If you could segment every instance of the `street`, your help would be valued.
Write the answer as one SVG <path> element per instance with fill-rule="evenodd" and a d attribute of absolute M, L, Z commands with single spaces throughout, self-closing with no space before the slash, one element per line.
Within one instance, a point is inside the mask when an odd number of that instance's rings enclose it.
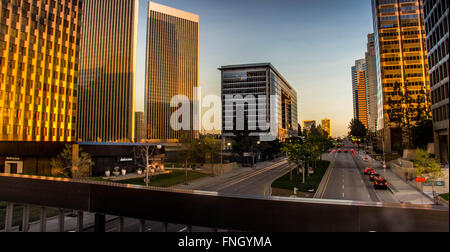
<path fill-rule="evenodd" d="M 255 169 L 249 172 L 228 178 L 209 185 L 198 187 L 196 190 L 217 192 L 229 195 L 252 196 L 270 196 L 270 188 L 273 181 L 289 172 L 289 168 L 286 161 L 282 160 L 258 169 Z"/>
<path fill-rule="evenodd" d="M 323 198 L 325 199 L 344 200 L 370 202 L 381 202 L 398 203 L 398 201 L 394 198 L 392 193 L 388 190 L 385 191 L 381 190 L 375 190 L 372 183 L 367 176 L 364 175 L 364 169 L 367 168 L 367 164 L 358 159 L 353 157 L 351 153 L 335 153 L 331 155 L 336 155 L 336 163 L 325 189 L 325 192 Z M 351 150 L 351 148 L 348 144 L 343 150 L 346 149 Z"/>

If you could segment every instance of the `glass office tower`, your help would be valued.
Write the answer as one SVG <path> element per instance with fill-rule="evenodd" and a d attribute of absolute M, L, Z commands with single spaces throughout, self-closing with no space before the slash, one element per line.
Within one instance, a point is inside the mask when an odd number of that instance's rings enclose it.
<path fill-rule="evenodd" d="M 448 164 L 449 160 L 449 87 L 450 64 L 449 60 L 450 56 L 450 43 L 449 34 L 450 24 L 449 19 L 450 9 L 450 4 L 448 0 L 425 0 L 424 5 L 425 21 L 427 36 L 431 89 L 432 103 L 435 146 L 436 155 L 442 163 Z"/>
<path fill-rule="evenodd" d="M 374 34 L 369 34 L 368 39 L 367 50 L 365 59 L 366 63 L 366 74 L 367 86 L 366 84 L 367 92 L 367 103 L 368 125 L 368 130 L 372 133 L 376 133 L 378 112 L 377 105 L 377 79 L 376 58 L 375 41 Z"/>
<path fill-rule="evenodd" d="M 139 0 L 110 0 L 106 1 L 86 0 L 83 3 L 83 25 L 81 42 L 80 71 L 78 82 L 79 99 L 78 116 L 78 140 L 83 141 L 112 142 L 134 142 L 134 94 L 136 74 L 136 56 Z"/>
<path fill-rule="evenodd" d="M 368 108 L 367 97 L 367 67 L 365 59 L 360 59 L 355 62 L 355 66 L 352 67 L 352 76 L 353 100 L 354 118 L 362 122 L 365 127 L 368 128 L 368 111 L 367 106 Z"/>
<path fill-rule="evenodd" d="M 372 0 L 377 63 L 378 95 L 378 128 L 379 148 L 388 152 L 393 151 L 402 151 L 411 141 L 411 135 L 407 128 L 415 126 L 417 122 L 431 118 L 430 85 L 428 71 L 428 64 L 422 0 Z"/>
<path fill-rule="evenodd" d="M 146 74 L 145 109 L 147 128 L 147 138 L 152 141 L 159 142 L 178 142 L 180 138 L 183 134 L 187 134 L 193 138 L 198 137 L 198 131 L 194 130 L 195 121 L 200 119 L 195 117 L 193 104 L 198 98 L 194 92 L 194 88 L 199 87 L 199 16 L 194 14 L 172 8 L 155 3 L 150 2 L 148 8 L 148 16 Z M 170 108 L 170 102 L 173 97 L 178 95 L 186 96 L 191 103 L 190 130 L 180 131 L 173 130 L 170 124 L 170 119 L 176 108 Z"/>
<path fill-rule="evenodd" d="M 247 102 L 243 112 L 245 120 L 244 126 L 244 130 L 249 132 L 249 136 L 261 136 L 269 133 L 271 129 L 266 130 L 260 127 L 255 128 L 265 115 L 265 123 L 278 125 L 278 139 L 282 141 L 289 138 L 298 136 L 298 112 L 297 93 L 289 84 L 281 74 L 269 63 L 261 63 L 259 64 L 251 64 L 222 66 L 219 70 L 221 71 L 222 93 L 223 106 L 222 111 L 223 117 L 222 121 L 223 127 L 222 133 L 225 138 L 232 138 L 236 136 L 236 131 L 239 130 L 238 113 L 239 108 L 237 102 L 232 105 L 227 105 L 226 100 L 227 96 L 233 96 L 234 100 L 236 96 L 242 96 L 243 99 L 250 95 L 256 98 L 254 102 Z M 277 98 L 277 104 L 271 104 L 271 95 Z M 270 114 L 272 110 L 276 112 L 272 119 Z M 261 101 L 257 98 L 261 96 L 266 98 Z M 252 110 L 257 110 L 257 113 L 252 113 Z M 276 122 L 271 121 L 274 118 Z"/>
<path fill-rule="evenodd" d="M 76 87 L 78 71 L 79 44 L 81 13 L 81 1 L 58 0 L 58 1 L 29 0 L 25 1 L 0 1 L 0 141 L 74 141 L 76 122 L 77 96 Z"/>

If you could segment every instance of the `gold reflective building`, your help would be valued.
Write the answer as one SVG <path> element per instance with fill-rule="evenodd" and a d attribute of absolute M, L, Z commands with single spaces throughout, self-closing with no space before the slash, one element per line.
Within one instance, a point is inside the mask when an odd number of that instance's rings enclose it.
<path fill-rule="evenodd" d="M 407 128 L 415 125 L 418 121 L 431 118 L 430 81 L 429 82 L 426 40 L 423 13 L 423 0 L 372 0 L 375 35 L 375 43 L 377 56 L 378 92 L 378 121 L 379 147 L 388 152 L 394 150 L 399 151 L 410 141 L 411 137 L 407 132 Z"/>
<path fill-rule="evenodd" d="M 73 0 L 60 0 L 56 1 L 38 0 L 28 0 L 16 1 L 0 1 L 0 141 L 70 141 L 74 140 L 76 122 L 77 96 L 76 87 L 78 67 L 81 2 Z"/>
<path fill-rule="evenodd" d="M 326 132 L 327 132 L 329 137 L 331 137 L 332 136 L 331 131 L 331 120 L 329 119 L 323 119 L 322 122 L 322 129 Z"/>
<path fill-rule="evenodd" d="M 179 95 L 186 96 L 191 102 L 191 130 L 185 131 L 184 132 L 195 138 L 199 132 L 194 130 L 194 122 L 199 119 L 194 116 L 194 111 L 193 101 L 197 100 L 197 96 L 194 92 L 194 88 L 199 87 L 199 18 L 197 15 L 175 9 L 155 3 L 149 2 L 148 11 L 147 48 L 145 110 L 147 121 L 147 139 L 160 142 L 177 142 L 183 134 L 183 131 L 174 131 L 170 124 L 171 115 L 176 109 L 170 107 L 170 102 L 173 97 Z"/>
<path fill-rule="evenodd" d="M 352 67 L 352 78 L 353 96 L 354 102 L 353 100 L 354 112 L 354 118 L 358 120 L 368 129 L 368 113 L 367 104 L 368 106 L 367 99 L 367 67 L 365 59 L 360 59 L 355 62 L 355 66 Z"/>
<path fill-rule="evenodd" d="M 78 140 L 85 141 L 112 142 L 134 142 L 134 97 L 136 65 L 136 56 L 138 21 L 138 14 L 139 0 L 110 0 L 106 1 L 86 0 L 83 3 L 83 26 L 81 43 L 80 74 L 78 85 L 79 95 L 78 122 Z"/>

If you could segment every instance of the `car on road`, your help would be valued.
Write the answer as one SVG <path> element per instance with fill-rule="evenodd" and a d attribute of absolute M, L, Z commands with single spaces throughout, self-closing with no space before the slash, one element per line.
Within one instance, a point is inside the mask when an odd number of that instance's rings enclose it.
<path fill-rule="evenodd" d="M 388 190 L 388 185 L 389 185 L 386 179 L 382 178 L 381 178 L 375 182 L 374 187 L 375 189 L 384 190 Z"/>
<path fill-rule="evenodd" d="M 365 175 L 370 175 L 375 174 L 375 173 L 374 169 L 370 168 L 367 168 L 364 172 Z"/>
<path fill-rule="evenodd" d="M 337 152 L 339 153 L 342 153 L 342 150 L 340 149 L 339 148 Z"/>
<path fill-rule="evenodd" d="M 375 182 L 379 180 L 380 178 L 381 180 L 381 175 L 379 174 L 374 174 L 370 175 L 370 180 L 371 182 Z"/>
<path fill-rule="evenodd" d="M 344 153 L 348 153 L 349 151 L 348 150 L 344 150 Z"/>

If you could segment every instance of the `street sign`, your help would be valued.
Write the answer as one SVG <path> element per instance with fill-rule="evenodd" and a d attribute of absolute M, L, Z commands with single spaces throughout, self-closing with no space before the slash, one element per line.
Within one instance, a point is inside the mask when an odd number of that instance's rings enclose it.
<path fill-rule="evenodd" d="M 416 178 L 416 182 L 419 183 L 426 183 L 426 178 Z"/>

